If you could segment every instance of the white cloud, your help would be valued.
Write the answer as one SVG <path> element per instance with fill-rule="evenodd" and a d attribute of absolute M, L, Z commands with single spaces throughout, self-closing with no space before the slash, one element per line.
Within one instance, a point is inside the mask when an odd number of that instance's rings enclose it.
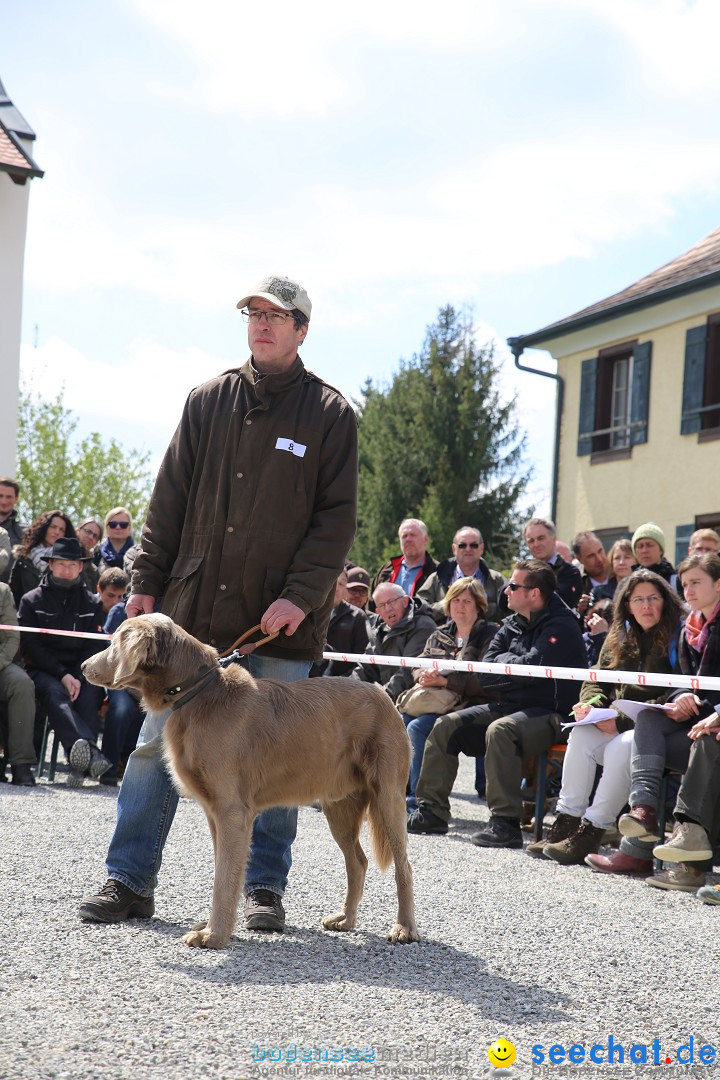
<path fill-rule="evenodd" d="M 262 110 L 264 116 L 328 115 L 367 95 L 366 79 L 354 67 L 353 54 L 383 44 L 432 54 L 487 53 L 510 48 L 525 35 L 521 9 L 508 19 L 506 6 L 498 0 L 458 0 L 444 13 L 430 0 L 366 0 L 361 4 L 338 4 L 332 0 L 312 0 L 303 4 L 277 2 L 271 11 L 232 4 L 225 0 L 206 0 L 200 8 L 193 0 L 129 0 L 137 16 L 169 37 L 180 41 L 197 66 L 196 78 L 180 85 L 155 79 L 151 88 L 160 96 L 223 113 L 234 112 L 247 116 L 250 110 Z"/>

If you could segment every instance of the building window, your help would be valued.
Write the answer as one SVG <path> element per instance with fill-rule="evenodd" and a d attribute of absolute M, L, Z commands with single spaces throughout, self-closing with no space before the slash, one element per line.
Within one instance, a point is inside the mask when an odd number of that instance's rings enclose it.
<path fill-rule="evenodd" d="M 720 436 L 720 312 L 709 316 L 706 323 L 686 331 L 686 341 L 681 424 L 681 434 L 699 433 L 699 438 Z"/>
<path fill-rule="evenodd" d="M 582 455 L 592 454 L 591 463 L 630 455 L 632 446 L 647 441 L 650 379 L 651 343 L 628 342 L 600 351 L 597 357 L 583 361 L 581 367 L 581 392 L 577 454 Z"/>

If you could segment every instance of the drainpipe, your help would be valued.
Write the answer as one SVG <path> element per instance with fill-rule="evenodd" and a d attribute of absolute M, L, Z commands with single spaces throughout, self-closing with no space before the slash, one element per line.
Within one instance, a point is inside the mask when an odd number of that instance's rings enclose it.
<path fill-rule="evenodd" d="M 561 424 L 564 400 L 564 379 L 557 374 L 530 367 L 520 363 L 520 358 L 524 351 L 524 346 L 519 338 L 512 337 L 507 339 L 507 343 L 513 354 L 515 365 L 519 370 L 535 374 L 552 379 L 557 383 L 555 429 L 551 498 L 551 517 L 553 522 L 557 522 L 557 506 Z"/>

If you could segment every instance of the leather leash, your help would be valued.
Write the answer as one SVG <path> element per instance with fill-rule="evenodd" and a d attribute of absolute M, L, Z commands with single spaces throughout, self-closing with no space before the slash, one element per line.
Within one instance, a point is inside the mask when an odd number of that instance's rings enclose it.
<path fill-rule="evenodd" d="M 221 659 L 236 650 L 242 655 L 246 655 L 252 652 L 258 647 L 272 640 L 278 636 L 279 632 L 278 630 L 262 638 L 258 641 L 247 645 L 243 648 L 238 648 L 244 641 L 254 633 L 260 630 L 260 624 L 257 624 L 248 630 L 242 635 L 226 650 L 218 655 Z"/>

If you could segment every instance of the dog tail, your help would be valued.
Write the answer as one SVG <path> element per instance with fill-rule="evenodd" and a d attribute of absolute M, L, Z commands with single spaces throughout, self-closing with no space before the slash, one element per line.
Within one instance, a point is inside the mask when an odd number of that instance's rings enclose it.
<path fill-rule="evenodd" d="M 374 857 L 380 869 L 384 872 L 392 862 L 393 856 L 387 833 L 387 824 L 380 811 L 376 796 L 372 796 L 368 808 L 368 825 L 371 844 Z"/>

